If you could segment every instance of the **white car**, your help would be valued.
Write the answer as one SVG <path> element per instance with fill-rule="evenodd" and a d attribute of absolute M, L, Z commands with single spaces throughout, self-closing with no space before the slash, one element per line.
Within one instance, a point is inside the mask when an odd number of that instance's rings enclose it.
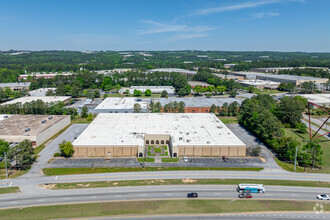
<path fill-rule="evenodd" d="M 330 200 L 330 199 L 329 195 L 323 194 L 322 195 L 318 195 L 316 198 L 320 200 Z"/>
<path fill-rule="evenodd" d="M 186 157 L 183 158 L 184 162 L 188 162 L 188 158 Z"/>

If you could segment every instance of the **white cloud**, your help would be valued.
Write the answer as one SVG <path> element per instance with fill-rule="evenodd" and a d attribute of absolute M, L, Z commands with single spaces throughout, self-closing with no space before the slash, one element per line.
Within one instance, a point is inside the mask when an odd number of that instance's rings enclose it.
<path fill-rule="evenodd" d="M 280 13 L 270 12 L 260 12 L 262 13 L 258 13 L 254 14 L 254 18 L 259 19 L 266 17 L 275 17 L 280 15 Z"/>
<path fill-rule="evenodd" d="M 233 11 L 245 9 L 249 8 L 253 8 L 258 7 L 264 5 L 276 3 L 280 2 L 280 0 L 266 0 L 262 1 L 252 2 L 247 2 L 238 4 L 223 6 L 212 8 L 198 10 L 197 9 L 196 14 L 201 15 L 205 15 L 222 12 L 229 11 Z"/>

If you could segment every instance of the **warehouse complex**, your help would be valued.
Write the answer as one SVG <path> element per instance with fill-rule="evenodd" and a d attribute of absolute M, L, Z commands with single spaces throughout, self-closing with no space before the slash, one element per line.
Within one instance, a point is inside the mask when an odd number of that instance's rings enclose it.
<path fill-rule="evenodd" d="M 27 97 L 23 97 L 12 100 L 1 104 L 2 105 L 14 104 L 19 103 L 23 104 L 34 101 L 41 100 L 46 103 L 57 102 L 62 102 L 67 103 L 71 100 L 71 96 L 25 96 Z"/>
<path fill-rule="evenodd" d="M 74 157 L 124 157 L 135 156 L 144 157 L 146 146 L 155 145 L 166 145 L 169 149 L 170 155 L 174 157 L 181 156 L 246 156 L 246 145 L 235 135 L 213 114 L 200 114 L 178 113 L 174 114 L 152 113 L 112 114 L 101 113 L 96 118 L 73 143 L 74 149 Z"/>
<path fill-rule="evenodd" d="M 26 139 L 31 140 L 34 146 L 39 146 L 71 123 L 70 116 L 64 115 L 0 115 L 0 138 L 10 143 L 17 143 L 21 142 Z"/>

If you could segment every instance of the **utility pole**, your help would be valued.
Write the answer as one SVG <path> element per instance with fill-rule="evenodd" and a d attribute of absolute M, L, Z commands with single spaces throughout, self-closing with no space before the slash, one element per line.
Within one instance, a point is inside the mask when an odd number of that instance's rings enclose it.
<path fill-rule="evenodd" d="M 6 178 L 8 178 L 7 165 L 7 159 L 6 152 L 4 152 L 5 160 L 5 164 L 6 174 Z"/>
<path fill-rule="evenodd" d="M 296 172 L 296 168 L 297 156 L 297 151 L 298 147 L 296 145 L 295 157 L 294 170 L 294 172 Z"/>

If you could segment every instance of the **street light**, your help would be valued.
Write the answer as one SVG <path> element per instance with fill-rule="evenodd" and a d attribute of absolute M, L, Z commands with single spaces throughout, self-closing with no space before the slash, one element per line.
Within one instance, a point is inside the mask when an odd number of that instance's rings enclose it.
<path fill-rule="evenodd" d="M 5 162 L 6 176 L 6 178 L 8 178 L 7 165 L 7 157 L 6 152 L 4 152 Z"/>

